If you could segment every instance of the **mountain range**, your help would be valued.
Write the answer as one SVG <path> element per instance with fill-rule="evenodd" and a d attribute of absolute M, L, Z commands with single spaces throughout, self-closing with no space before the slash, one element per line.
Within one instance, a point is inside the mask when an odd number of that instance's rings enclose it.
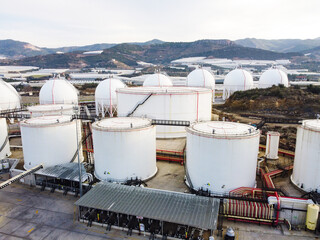
<path fill-rule="evenodd" d="M 10 39 L 5 40 L 0 40 L 0 57 L 5 58 L 14 59 L 18 59 L 26 57 L 30 57 L 42 55 L 51 54 L 59 52 L 65 53 L 77 51 L 94 51 L 107 49 L 117 45 L 118 44 L 112 43 L 104 43 L 96 44 L 81 46 L 74 46 L 55 48 L 41 48 L 26 42 L 17 41 Z M 142 45 L 147 45 L 160 44 L 164 42 L 160 40 L 155 39 L 150 41 L 144 42 L 135 42 L 130 44 L 144 46 Z"/>
<path fill-rule="evenodd" d="M 130 43 L 118 44 L 113 46 L 107 45 L 92 45 L 79 48 L 65 48 L 65 51 L 71 51 L 63 54 L 47 53 L 54 50 L 43 49 L 27 45 L 28 54 L 32 54 L 31 49 L 34 51 L 45 51 L 45 55 L 38 53 L 38 55 L 11 60 L 2 60 L 2 64 L 25 65 L 30 65 L 45 68 L 71 68 L 94 67 L 127 68 L 137 67 L 139 61 L 157 64 L 165 64 L 169 63 L 173 60 L 181 58 L 190 57 L 202 56 L 210 58 L 250 59 L 266 60 L 285 59 L 289 59 L 295 56 L 303 56 L 303 53 L 282 53 L 255 48 L 244 47 L 237 44 L 233 41 L 227 40 L 200 40 L 192 42 L 163 42 L 159 40 L 154 40 L 144 43 Z M 83 54 L 84 51 L 100 50 L 99 47 L 105 48 L 101 54 L 95 55 L 91 55 Z M 21 49 L 17 48 L 16 51 L 22 53 Z M 63 50 L 60 47 L 59 51 Z"/>
<path fill-rule="evenodd" d="M 248 38 L 236 40 L 235 43 L 245 47 L 257 48 L 266 50 L 286 53 L 289 52 L 300 52 L 315 48 L 320 46 L 320 36 L 319 38 L 302 40 L 303 39 L 286 39 L 268 40 L 264 39 Z"/>

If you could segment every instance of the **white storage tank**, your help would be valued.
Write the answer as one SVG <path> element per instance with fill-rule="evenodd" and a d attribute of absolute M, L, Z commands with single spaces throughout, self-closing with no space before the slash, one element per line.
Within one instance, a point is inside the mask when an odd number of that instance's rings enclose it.
<path fill-rule="evenodd" d="M 187 135 L 186 172 L 187 182 L 190 187 L 195 190 L 203 189 L 211 191 L 212 193 L 223 194 L 240 187 L 254 187 L 255 185 L 257 160 L 259 147 L 259 142 L 260 132 L 255 127 L 248 125 L 239 123 L 216 121 L 196 123 L 187 128 Z"/>
<path fill-rule="evenodd" d="M 169 87 L 173 86 L 171 79 L 167 76 L 163 74 L 159 73 L 155 73 L 155 74 L 150 75 L 144 80 L 143 85 L 145 87 Z"/>
<path fill-rule="evenodd" d="M 223 96 L 223 100 L 228 98 L 236 91 L 243 91 L 248 90 L 253 88 L 254 84 L 252 74 L 247 71 L 243 69 L 234 69 L 227 74 L 224 80 Z"/>
<path fill-rule="evenodd" d="M 28 107 L 28 110 L 31 116 L 32 117 L 36 117 L 52 115 L 70 115 L 68 116 L 74 115 L 74 111 L 73 109 L 74 105 L 68 104 L 52 104 L 44 105 L 46 104 L 42 105 L 37 105 Z"/>
<path fill-rule="evenodd" d="M 31 118 L 20 122 L 21 135 L 24 157 L 24 168 L 29 169 L 39 164 L 43 163 L 44 167 L 48 167 L 73 161 L 77 161 L 77 136 L 76 121 L 71 121 L 71 116 L 42 116 L 44 117 Z M 80 161 L 83 161 L 83 155 L 80 149 Z M 82 138 L 78 138 L 79 143 Z"/>
<path fill-rule="evenodd" d="M 213 74 L 207 70 L 202 68 L 197 68 L 188 74 L 187 79 L 186 86 L 191 87 L 201 87 L 208 88 L 213 90 L 215 87 L 215 79 Z"/>
<path fill-rule="evenodd" d="M 274 159 L 274 160 L 278 159 L 279 144 L 280 138 L 280 134 L 279 132 L 275 132 L 269 131 L 266 135 L 266 151 L 265 155 L 267 159 Z"/>
<path fill-rule="evenodd" d="M 95 123 L 92 125 L 93 133 L 93 139 L 95 166 L 95 176 L 100 180 L 116 182 L 124 182 L 128 180 L 137 178 L 143 180 L 149 179 L 155 175 L 157 171 L 156 162 L 156 130 L 155 126 L 151 125 L 151 120 L 140 118 L 108 118 Z"/>
<path fill-rule="evenodd" d="M 64 78 L 55 78 L 47 81 L 42 87 L 39 94 L 39 98 L 40 104 L 68 104 L 77 105 L 78 103 L 78 90 L 69 82 Z"/>
<path fill-rule="evenodd" d="M 20 104 L 21 98 L 18 92 L 15 90 L 13 86 L 6 82 L 1 79 L 0 80 L 0 109 L 4 110 L 20 108 Z"/>
<path fill-rule="evenodd" d="M 6 118 L 0 118 L 0 159 L 2 159 L 10 156 L 11 154 L 9 142 L 8 136 L 8 132 Z"/>
<path fill-rule="evenodd" d="M 273 85 L 277 86 L 281 84 L 288 88 L 289 84 L 289 83 L 287 75 L 285 72 L 279 69 L 275 68 L 273 68 L 266 70 L 260 77 L 258 84 L 258 87 L 261 88 L 268 88 L 273 86 Z"/>
<path fill-rule="evenodd" d="M 293 173 L 291 177 L 291 181 L 299 188 L 306 192 L 315 191 L 320 191 L 320 155 L 319 151 L 320 147 L 320 120 L 303 120 L 302 125 L 297 128 L 296 146 Z"/>
<path fill-rule="evenodd" d="M 108 78 L 99 83 L 95 91 L 95 96 L 96 114 L 99 116 L 105 117 L 106 115 L 113 116 L 113 115 L 117 109 L 117 99 L 116 90 L 120 88 L 125 88 L 126 86 L 121 80 L 113 78 Z"/>
<path fill-rule="evenodd" d="M 118 102 L 118 116 L 124 116 L 147 117 L 152 119 L 169 120 L 181 120 L 194 122 L 197 121 L 206 121 L 211 120 L 212 90 L 204 88 L 169 87 L 136 87 L 134 88 L 123 88 L 117 90 Z M 157 138 L 178 138 L 186 136 L 185 127 L 169 126 L 157 126 Z"/>
<path fill-rule="evenodd" d="M 214 103 L 215 97 L 215 79 L 213 74 L 207 70 L 202 68 L 197 68 L 188 74 L 186 81 L 186 86 L 189 87 L 199 87 L 211 89 L 213 95 L 212 100 Z"/>

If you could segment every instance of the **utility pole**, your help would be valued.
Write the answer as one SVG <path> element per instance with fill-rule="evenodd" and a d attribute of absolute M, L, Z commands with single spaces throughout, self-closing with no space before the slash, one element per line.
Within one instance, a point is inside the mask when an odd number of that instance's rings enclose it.
<path fill-rule="evenodd" d="M 78 163 L 79 173 L 79 184 L 80 196 L 81 198 L 83 194 L 82 187 L 82 170 L 80 160 L 79 146 L 80 142 L 79 144 L 78 122 L 79 106 L 74 106 L 74 110 L 76 122 L 76 132 L 77 148 Z"/>

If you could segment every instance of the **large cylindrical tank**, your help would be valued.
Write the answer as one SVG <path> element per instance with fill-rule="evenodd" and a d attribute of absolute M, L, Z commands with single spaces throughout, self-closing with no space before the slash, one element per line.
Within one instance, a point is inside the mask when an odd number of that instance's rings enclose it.
<path fill-rule="evenodd" d="M 201 189 L 211 191 L 212 193 L 223 194 L 240 187 L 255 187 L 256 171 L 259 143 L 260 132 L 255 127 L 248 125 L 239 123 L 215 121 L 208 122 L 196 123 L 187 128 L 187 139 L 186 172 L 187 182 L 192 189 L 197 190 Z"/>
<path fill-rule="evenodd" d="M 117 108 L 117 101 L 116 90 L 119 88 L 123 88 L 127 86 L 121 81 L 121 80 L 113 78 L 109 78 L 104 80 L 96 87 L 95 94 L 96 113 L 98 116 L 101 115 L 104 117 L 107 115 L 113 116 L 113 115 Z"/>
<path fill-rule="evenodd" d="M 194 122 L 197 121 L 206 121 L 211 120 L 212 90 L 204 88 L 165 87 L 137 87 L 133 88 L 125 88 L 117 90 L 118 102 L 118 116 L 133 116 L 140 117 L 144 116 L 152 119 L 171 120 L 182 120 Z M 157 138 L 177 138 L 186 136 L 185 128 L 177 126 L 157 126 Z"/>
<path fill-rule="evenodd" d="M 20 122 L 21 134 L 24 157 L 24 168 L 29 169 L 39 164 L 43 163 L 44 167 L 48 167 L 73 161 L 77 161 L 77 127 L 76 121 L 71 121 L 71 116 L 42 116 L 44 117 L 31 118 Z M 83 161 L 83 156 L 80 150 L 80 161 Z M 81 141 L 78 136 L 78 141 Z"/>
<path fill-rule="evenodd" d="M 55 78 L 47 81 L 42 87 L 39 94 L 39 98 L 40 104 L 68 104 L 77 105 L 78 103 L 78 90 L 69 82 L 64 78 Z"/>
<path fill-rule="evenodd" d="M 0 159 L 6 158 L 7 157 L 11 155 L 10 147 L 9 142 L 8 136 L 8 132 L 6 118 L 0 118 Z"/>
<path fill-rule="evenodd" d="M 294 165 L 293 173 L 291 177 L 292 182 L 297 186 L 303 190 L 307 192 L 314 191 L 320 191 L 320 156 L 319 152 L 320 142 L 320 120 L 304 120 L 297 130 L 296 145 Z"/>
<path fill-rule="evenodd" d="M 100 180 L 116 182 L 124 182 L 124 181 L 137 178 L 143 180 L 149 179 L 157 173 L 156 160 L 156 140 L 155 136 L 156 132 L 155 126 L 151 125 L 151 121 L 149 119 L 137 118 L 108 118 L 95 123 L 92 125 L 93 133 L 93 139 L 95 166 L 95 176 Z"/>
<path fill-rule="evenodd" d="M 37 105 L 28 107 L 28 110 L 31 116 L 32 117 L 36 117 L 52 115 L 68 115 L 70 116 L 74 114 L 74 110 L 73 109 L 74 105 L 66 104 L 50 104 L 48 105 Z"/>
<path fill-rule="evenodd" d="M 265 155 L 267 159 L 274 159 L 274 160 L 278 159 L 279 144 L 280 138 L 280 134 L 279 132 L 275 132 L 269 131 L 266 135 L 266 150 Z"/>

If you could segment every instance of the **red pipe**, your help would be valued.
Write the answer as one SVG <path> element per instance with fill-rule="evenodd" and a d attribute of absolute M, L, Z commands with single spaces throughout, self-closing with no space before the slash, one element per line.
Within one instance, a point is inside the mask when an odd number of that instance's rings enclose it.
<path fill-rule="evenodd" d="M 226 219 L 230 220 L 243 222 L 254 223 L 259 224 L 272 225 L 272 223 L 260 221 L 256 220 L 258 221 L 251 220 L 241 219 L 235 218 L 231 218 L 229 217 Z"/>

